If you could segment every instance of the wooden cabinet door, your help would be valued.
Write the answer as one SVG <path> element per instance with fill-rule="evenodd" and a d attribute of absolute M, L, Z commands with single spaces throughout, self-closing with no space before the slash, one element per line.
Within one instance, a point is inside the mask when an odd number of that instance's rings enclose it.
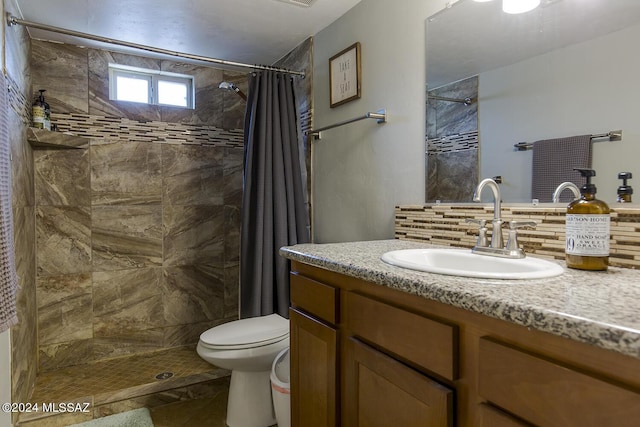
<path fill-rule="evenodd" d="M 447 388 L 388 356 L 353 338 L 348 339 L 344 351 L 344 371 L 345 387 L 342 396 L 343 425 L 351 427 L 386 427 L 391 426 L 414 427 L 449 427 L 453 425 L 453 392 Z"/>
<path fill-rule="evenodd" d="M 291 410 L 293 427 L 336 427 L 337 416 L 336 407 L 337 396 L 336 392 L 337 382 L 337 330 L 295 309 L 290 309 L 290 345 L 291 379 Z"/>

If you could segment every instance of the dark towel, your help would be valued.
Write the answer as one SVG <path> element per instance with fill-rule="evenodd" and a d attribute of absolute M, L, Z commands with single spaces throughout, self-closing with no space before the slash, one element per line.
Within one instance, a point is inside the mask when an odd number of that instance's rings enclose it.
<path fill-rule="evenodd" d="M 572 169 L 577 168 L 592 168 L 592 148 L 591 135 L 577 136 L 536 141 L 533 145 L 532 176 L 532 198 L 537 199 L 541 202 L 551 202 L 553 193 L 559 184 L 569 181 L 580 187 L 585 184 L 585 180 L 578 171 Z M 573 200 L 573 195 L 569 190 L 561 194 L 560 201 L 569 202 Z"/>

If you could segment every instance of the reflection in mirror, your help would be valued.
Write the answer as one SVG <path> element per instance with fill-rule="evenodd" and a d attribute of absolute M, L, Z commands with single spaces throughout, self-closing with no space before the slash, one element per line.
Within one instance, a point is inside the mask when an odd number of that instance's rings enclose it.
<path fill-rule="evenodd" d="M 444 202 L 470 202 L 477 182 L 478 170 L 478 135 L 477 94 L 477 77 L 472 77 L 448 84 L 427 92 L 427 156 L 426 165 L 427 171 L 426 202 L 434 202 L 438 200 Z"/>
<path fill-rule="evenodd" d="M 637 169 L 640 152 L 640 108 L 635 101 L 640 98 L 640 55 L 634 54 L 640 35 L 640 0 L 542 0 L 541 7 L 521 15 L 509 15 L 502 12 L 499 0 L 483 3 L 461 0 L 426 21 L 427 90 L 427 201 L 470 201 L 474 187 L 480 178 L 502 176 L 501 192 L 506 202 L 531 202 L 533 150 L 517 151 L 513 144 L 584 135 L 600 134 L 622 129 L 622 141 L 611 142 L 607 139 L 594 139 L 591 148 L 599 199 L 615 203 L 618 172 Z M 478 139 L 469 145 L 459 145 L 457 141 L 472 130 L 475 119 Z M 436 98 L 474 98 L 474 90 L 466 91 L 475 84 L 477 88 L 476 102 L 466 105 Z M 463 151 L 472 151 L 475 143 L 475 157 Z M 568 164 L 570 168 L 585 166 Z M 465 194 L 456 194 L 452 188 Z"/>

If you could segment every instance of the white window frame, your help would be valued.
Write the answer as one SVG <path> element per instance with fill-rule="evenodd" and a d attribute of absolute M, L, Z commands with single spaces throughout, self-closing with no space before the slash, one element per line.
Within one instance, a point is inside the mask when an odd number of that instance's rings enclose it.
<path fill-rule="evenodd" d="M 195 109 L 195 85 L 193 76 L 182 74 L 161 71 L 110 63 L 109 66 L 109 99 L 119 101 L 117 98 L 117 77 L 132 77 L 146 79 L 149 83 L 149 99 L 147 104 L 191 109 Z M 170 104 L 160 104 L 158 101 L 158 82 L 161 81 L 184 84 L 187 88 L 187 107 Z"/>

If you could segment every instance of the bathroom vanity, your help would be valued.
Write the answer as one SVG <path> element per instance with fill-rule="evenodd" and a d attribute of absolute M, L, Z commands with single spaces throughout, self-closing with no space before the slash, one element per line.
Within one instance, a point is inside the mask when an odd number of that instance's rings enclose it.
<path fill-rule="evenodd" d="M 635 426 L 640 424 L 640 272 L 630 269 L 611 268 L 606 272 L 567 270 L 559 277 L 530 280 L 483 280 L 418 272 L 384 264 L 379 258 L 386 251 L 425 247 L 424 243 L 392 240 L 384 241 L 294 246 L 281 249 L 281 255 L 291 260 L 291 382 L 292 426 L 491 426 Z"/>

